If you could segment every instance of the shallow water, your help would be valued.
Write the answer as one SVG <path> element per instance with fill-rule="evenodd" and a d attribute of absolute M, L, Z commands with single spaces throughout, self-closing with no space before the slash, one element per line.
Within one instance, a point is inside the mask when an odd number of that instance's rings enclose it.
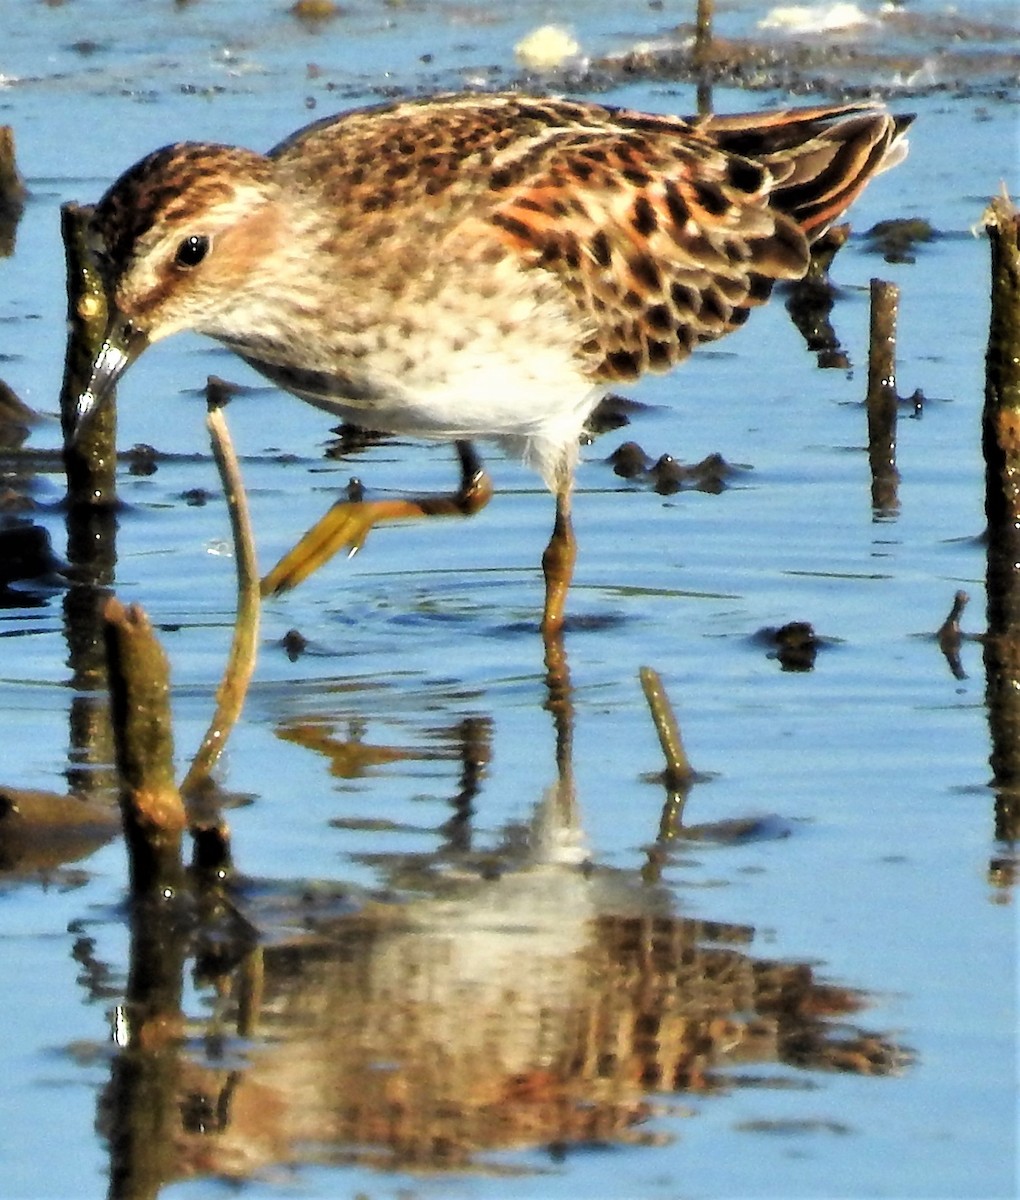
<path fill-rule="evenodd" d="M 854 237 L 836 258 L 834 326 L 853 368 L 820 371 L 777 297 L 740 332 L 629 393 L 645 407 L 585 451 L 575 508 L 580 554 L 567 634 L 571 702 L 550 713 L 537 621 L 552 502 L 531 473 L 489 451 L 497 498 L 473 520 L 386 529 L 265 610 L 256 681 L 220 771 L 240 881 L 236 903 L 267 943 L 231 976 L 193 970 L 195 946 L 183 947 L 185 1039 L 164 1082 L 159 1167 L 147 1190 L 188 1199 L 229 1193 L 240 1178 L 251 1196 L 1010 1196 L 1017 1190 L 1015 848 L 996 819 L 982 645 L 965 638 L 957 678 L 933 638 L 959 588 L 970 593 L 964 631 L 984 630 L 983 470 L 980 443 L 989 248 L 970 231 L 1003 178 L 1017 191 L 1017 108 L 998 71 L 939 77 L 942 43 L 930 28 L 905 41 L 924 78 L 878 77 L 876 86 L 918 117 L 908 163 L 873 186 L 853 210 Z M 3 15 L 0 122 L 13 126 L 30 193 L 13 256 L 0 262 L 0 377 L 46 417 L 28 446 L 56 447 L 64 304 L 58 209 L 63 200 L 90 201 L 139 154 L 180 136 L 268 146 L 309 118 L 395 90 L 517 79 L 512 45 L 555 7 L 452 4 L 357 6 L 317 30 L 276 9 L 253 22 L 241 4 L 124 7 L 82 2 Z M 149 442 L 161 453 L 153 475 L 121 470 L 116 593 L 149 611 L 171 660 L 176 741 L 182 768 L 203 734 L 230 639 L 235 588 L 227 519 L 204 434 L 202 384 L 212 372 L 247 385 L 227 411 L 249 491 L 262 566 L 272 564 L 356 474 L 374 494 L 449 487 L 455 471 L 448 447 L 389 442 L 348 458 L 325 458 L 329 424 L 205 342 L 181 337 L 148 353 L 120 388 L 120 445 Z M 4 1195 L 34 1197 L 105 1193 L 130 1090 L 115 1039 L 130 961 L 124 846 L 103 840 L 60 851 L 2 841 L 0 1000 L 7 1015 L 0 1149 Z M 72 701 L 61 591 L 26 582 L 0 608 L 1 786 L 67 792 Z M 866 451 L 868 280 L 876 274 L 900 285 L 898 390 L 924 390 L 923 415 L 900 411 L 897 506 L 876 518 Z M 693 464 L 716 451 L 739 469 L 721 492 L 662 495 L 618 478 L 604 459 L 626 439 Z M 585 54 L 598 61 L 692 18 L 684 5 L 629 10 L 598 4 L 564 12 Z M 679 819 L 659 778 L 663 760 L 637 677 L 642 664 L 660 671 L 699 772 Z M 5 459 L 5 480 L 30 506 L 3 519 L 44 528 L 63 554 L 62 474 Z M 609 102 L 690 112 L 691 85 L 592 68 L 586 82 Z M 879 219 L 925 216 L 939 233 L 909 263 L 887 264 L 862 235 Z M 822 640 L 811 671 L 784 671 L 760 630 L 807 620 Z M 744 1 L 719 8 L 726 36 L 749 36 L 768 6 Z M 785 103 L 784 93 L 723 88 L 714 95 L 719 111 Z M 968 5 L 968 20 L 1008 22 L 1009 4 Z M 239 1028 L 237 999 L 262 987 L 257 1020 Z M 1016 54 L 1015 38 L 984 35 L 966 44 Z M 294 628 L 308 643 L 293 661 L 281 641 Z M 909 7 L 933 21 L 945 11 L 934 1 Z"/>

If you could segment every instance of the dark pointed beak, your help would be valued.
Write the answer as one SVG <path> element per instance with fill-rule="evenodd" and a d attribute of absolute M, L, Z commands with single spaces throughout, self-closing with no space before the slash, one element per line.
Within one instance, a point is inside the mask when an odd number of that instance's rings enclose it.
<path fill-rule="evenodd" d="M 89 382 L 78 398 L 70 438 L 72 442 L 76 439 L 94 411 L 108 399 L 120 377 L 148 346 L 148 337 L 130 323 L 128 319 L 115 312 L 108 325 L 104 339 L 92 365 Z"/>

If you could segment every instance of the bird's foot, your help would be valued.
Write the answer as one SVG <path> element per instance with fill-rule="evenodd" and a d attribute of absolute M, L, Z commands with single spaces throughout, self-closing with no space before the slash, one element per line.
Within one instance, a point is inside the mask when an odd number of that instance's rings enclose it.
<path fill-rule="evenodd" d="M 341 550 L 346 548 L 349 558 L 361 548 L 373 526 L 380 520 L 393 520 L 405 516 L 419 515 L 419 509 L 408 510 L 403 502 L 342 501 L 335 504 L 272 569 L 261 581 L 262 596 L 275 595 L 295 587 Z"/>

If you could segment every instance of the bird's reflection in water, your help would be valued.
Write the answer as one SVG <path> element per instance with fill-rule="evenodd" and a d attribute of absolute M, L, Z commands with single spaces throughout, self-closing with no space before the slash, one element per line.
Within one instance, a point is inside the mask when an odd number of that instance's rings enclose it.
<path fill-rule="evenodd" d="M 578 1144 L 659 1143 L 682 1104 L 676 1093 L 705 1094 L 740 1083 L 739 1063 L 748 1081 L 768 1083 L 765 1063 L 883 1075 L 896 1067 L 903 1056 L 884 1036 L 855 1029 L 845 1018 L 863 1003 L 859 993 L 818 982 L 810 965 L 773 962 L 752 953 L 753 927 L 678 917 L 674 896 L 655 871 L 602 868 L 585 841 L 571 767 L 573 709 L 566 663 L 552 644 L 547 702 L 557 729 L 557 774 L 525 827 L 510 828 L 495 847 L 475 848 L 465 836 L 449 838 L 434 856 L 374 856 L 385 889 L 378 898 L 343 905 L 286 892 L 284 921 L 276 924 L 258 904 L 248 914 L 263 931 L 263 942 L 244 970 L 220 977 L 221 1012 L 248 1040 L 206 1038 L 206 1057 L 183 1051 L 172 1108 L 178 1115 L 170 1177 L 210 1173 L 239 1179 L 283 1163 L 355 1163 L 385 1168 L 496 1171 L 495 1151 L 547 1147 L 554 1155 Z M 463 761 L 454 827 L 464 833 L 487 752 L 487 722 L 460 719 L 434 742 L 444 756 L 458 737 Z M 309 741 L 335 764 L 407 758 L 413 750 L 369 748 L 359 730 L 357 754 L 340 739 L 324 737 L 320 725 Z"/>

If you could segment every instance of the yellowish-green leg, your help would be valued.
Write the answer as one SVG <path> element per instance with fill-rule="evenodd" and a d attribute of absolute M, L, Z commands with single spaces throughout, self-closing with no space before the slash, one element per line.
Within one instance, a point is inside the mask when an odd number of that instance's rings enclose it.
<path fill-rule="evenodd" d="M 338 501 L 300 540 L 261 581 L 262 596 L 274 595 L 296 586 L 342 549 L 347 549 L 349 556 L 359 550 L 373 525 L 389 521 L 440 516 L 470 516 L 484 507 L 492 496 L 492 484 L 472 444 L 467 441 L 456 441 L 456 446 L 461 468 L 461 482 L 457 493 L 368 501 Z"/>
<path fill-rule="evenodd" d="M 564 471 L 556 489 L 556 514 L 553 532 L 542 559 L 545 582 L 545 601 L 541 628 L 546 639 L 558 637 L 562 630 L 566 599 L 572 578 L 576 556 L 576 542 L 570 514 L 572 481 L 569 473 Z"/>

